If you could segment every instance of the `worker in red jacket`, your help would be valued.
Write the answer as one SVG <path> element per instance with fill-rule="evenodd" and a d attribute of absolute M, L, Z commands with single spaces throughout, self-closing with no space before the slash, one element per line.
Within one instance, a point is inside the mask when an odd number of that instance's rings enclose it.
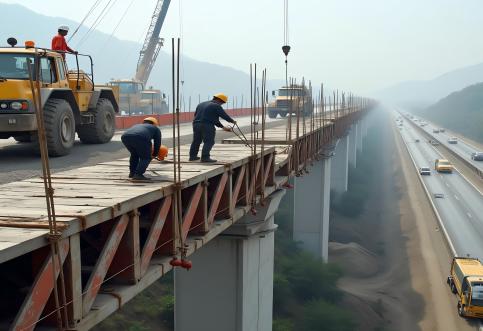
<path fill-rule="evenodd" d="M 69 29 L 69 27 L 63 25 L 58 28 L 58 33 L 57 35 L 53 37 L 52 42 L 51 49 L 56 51 L 67 52 L 77 54 L 77 51 L 75 51 L 68 46 L 65 37 L 68 33 Z M 65 55 L 63 52 L 62 55 L 65 59 Z"/>

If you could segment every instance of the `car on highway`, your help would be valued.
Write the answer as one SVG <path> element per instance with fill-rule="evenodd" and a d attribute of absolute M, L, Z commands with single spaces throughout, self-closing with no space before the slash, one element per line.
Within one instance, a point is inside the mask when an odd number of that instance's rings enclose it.
<path fill-rule="evenodd" d="M 421 167 L 419 170 L 420 175 L 431 175 L 431 169 L 428 167 Z"/>
<path fill-rule="evenodd" d="M 448 139 L 448 143 L 451 144 L 457 144 L 458 142 L 458 138 L 456 137 L 451 137 Z"/>
<path fill-rule="evenodd" d="M 440 133 L 444 133 L 445 131 L 445 129 L 444 128 L 440 128 L 439 131 Z"/>
<path fill-rule="evenodd" d="M 415 142 L 418 143 L 421 141 L 419 139 L 415 139 Z"/>
<path fill-rule="evenodd" d="M 429 143 L 434 146 L 440 145 L 439 144 L 439 142 L 435 140 L 429 140 Z"/>
<path fill-rule="evenodd" d="M 435 169 L 436 171 L 441 173 L 442 172 L 452 173 L 453 171 L 453 166 L 448 160 L 444 159 L 436 159 L 435 162 Z"/>
<path fill-rule="evenodd" d="M 475 161 L 483 161 L 483 152 L 475 152 L 471 154 L 471 159 Z"/>
<path fill-rule="evenodd" d="M 442 193 L 435 193 L 433 194 L 434 198 L 444 198 L 444 194 Z"/>
<path fill-rule="evenodd" d="M 438 133 L 441 131 L 438 129 L 433 129 L 433 133 Z"/>

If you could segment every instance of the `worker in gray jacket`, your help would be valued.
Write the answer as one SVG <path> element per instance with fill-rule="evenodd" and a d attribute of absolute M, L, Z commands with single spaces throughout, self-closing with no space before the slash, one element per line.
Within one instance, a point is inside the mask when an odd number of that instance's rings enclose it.
<path fill-rule="evenodd" d="M 220 117 L 231 123 L 236 124 L 236 121 L 229 116 L 224 110 L 221 105 L 227 102 L 228 99 L 226 95 L 222 94 L 215 94 L 212 100 L 201 103 L 197 106 L 193 122 L 193 141 L 190 148 L 190 152 L 189 161 L 196 161 L 200 159 L 197 155 L 201 144 L 203 141 L 203 147 L 201 157 L 201 162 L 205 162 L 212 163 L 218 161 L 210 158 L 210 152 L 215 143 L 216 130 L 214 126 L 221 128 L 225 131 L 232 131 L 230 127 L 223 126 L 219 120 Z"/>
<path fill-rule="evenodd" d="M 122 142 L 131 154 L 129 168 L 129 178 L 136 180 L 149 180 L 150 178 L 143 176 L 148 166 L 152 159 L 158 156 L 159 150 L 161 146 L 161 132 L 159 128 L 157 119 L 153 117 L 149 117 L 144 119 L 142 124 L 137 124 L 125 131 L 121 137 Z M 152 142 L 154 143 L 154 147 L 152 146 Z"/>

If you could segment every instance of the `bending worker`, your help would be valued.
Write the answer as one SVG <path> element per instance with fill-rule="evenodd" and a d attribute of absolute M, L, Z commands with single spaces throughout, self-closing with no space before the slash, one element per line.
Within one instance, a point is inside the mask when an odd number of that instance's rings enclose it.
<path fill-rule="evenodd" d="M 198 153 L 201 142 L 203 142 L 203 145 L 201 157 L 201 162 L 214 162 L 218 161 L 210 158 L 210 152 L 215 143 L 215 137 L 216 133 L 215 126 L 221 128 L 225 131 L 230 131 L 233 129 L 224 126 L 220 123 L 219 118 L 220 117 L 231 123 L 236 124 L 236 121 L 231 118 L 224 110 L 221 105 L 227 102 L 228 99 L 226 95 L 222 94 L 215 94 L 212 100 L 201 103 L 197 106 L 193 122 L 193 141 L 190 148 L 190 155 L 189 160 L 194 161 L 199 160 Z"/>
<path fill-rule="evenodd" d="M 161 132 L 159 128 L 157 119 L 153 117 L 149 117 L 144 119 L 142 124 L 137 124 L 125 131 L 121 137 L 123 143 L 130 153 L 129 178 L 136 180 L 150 180 L 150 178 L 143 176 L 151 160 L 158 155 L 161 144 Z M 152 140 L 155 146 L 152 149 Z"/>
<path fill-rule="evenodd" d="M 58 28 L 58 34 L 52 38 L 51 49 L 57 51 L 63 52 L 62 55 L 65 59 L 65 52 L 68 52 L 76 54 L 78 53 L 69 47 L 66 42 L 65 37 L 68 33 L 70 27 L 63 25 Z"/>

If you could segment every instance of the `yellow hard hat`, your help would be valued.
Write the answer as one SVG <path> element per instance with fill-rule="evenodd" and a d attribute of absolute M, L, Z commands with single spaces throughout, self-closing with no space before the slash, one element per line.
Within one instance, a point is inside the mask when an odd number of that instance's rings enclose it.
<path fill-rule="evenodd" d="M 217 93 L 219 94 L 215 94 L 214 97 L 221 100 L 225 103 L 228 101 L 228 97 L 225 94 L 221 93 Z"/>
<path fill-rule="evenodd" d="M 148 121 L 157 126 L 159 126 L 158 120 L 156 118 L 152 117 L 148 117 L 144 119 L 143 122 L 144 122 Z"/>

